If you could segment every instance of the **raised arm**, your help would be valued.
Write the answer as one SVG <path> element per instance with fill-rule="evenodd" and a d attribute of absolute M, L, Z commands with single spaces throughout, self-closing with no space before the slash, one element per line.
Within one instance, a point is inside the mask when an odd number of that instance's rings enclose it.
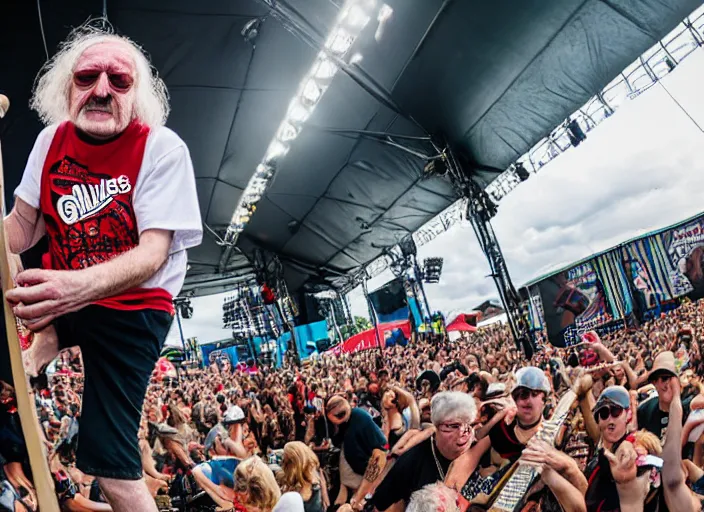
<path fill-rule="evenodd" d="M 566 512 L 587 512 L 586 504 L 584 494 L 556 471 L 549 467 L 544 467 L 542 471 L 541 477 L 544 483 L 548 486 L 555 496 L 562 508 Z"/>
<path fill-rule="evenodd" d="M 672 377 L 670 385 L 673 389 L 673 399 L 670 405 L 668 430 L 662 453 L 663 462 L 662 473 L 662 481 L 665 500 L 669 509 L 681 512 L 695 511 L 693 494 L 687 486 L 685 475 L 682 466 L 681 446 L 683 410 L 680 395 L 680 385 L 678 377 Z"/>
<path fill-rule="evenodd" d="M 16 197 L 14 206 L 11 212 L 4 220 L 4 227 L 9 251 L 14 254 L 20 254 L 32 247 L 37 243 L 46 232 L 44 222 L 39 211 L 20 198 Z"/>

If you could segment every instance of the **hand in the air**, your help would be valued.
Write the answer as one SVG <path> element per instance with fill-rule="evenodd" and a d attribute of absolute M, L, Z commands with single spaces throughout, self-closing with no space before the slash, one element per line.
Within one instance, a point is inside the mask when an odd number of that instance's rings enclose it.
<path fill-rule="evenodd" d="M 637 474 L 637 468 L 636 464 L 637 454 L 634 445 L 630 442 L 624 440 L 618 448 L 615 454 L 606 449 L 604 450 L 604 454 L 609 463 L 614 481 L 618 484 L 626 484 L 634 480 Z"/>
<path fill-rule="evenodd" d="M 28 269 L 18 274 L 15 279 L 17 287 L 6 292 L 6 300 L 12 305 L 15 316 L 22 320 L 26 327 L 34 331 L 39 331 L 61 315 L 81 309 L 93 301 L 90 293 L 91 283 L 86 282 L 85 273 L 81 271 L 76 271 L 33 269 Z"/>
<path fill-rule="evenodd" d="M 593 379 L 591 373 L 582 373 L 575 381 L 572 390 L 578 397 L 582 397 L 586 395 L 589 390 L 593 387 Z"/>

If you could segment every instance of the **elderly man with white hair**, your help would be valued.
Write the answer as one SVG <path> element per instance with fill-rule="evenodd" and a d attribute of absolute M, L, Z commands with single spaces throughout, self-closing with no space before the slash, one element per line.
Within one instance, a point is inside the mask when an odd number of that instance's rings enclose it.
<path fill-rule="evenodd" d="M 413 492 L 417 491 L 429 484 L 444 481 L 451 463 L 470 448 L 474 439 L 473 425 L 477 414 L 475 402 L 469 395 L 459 392 L 445 391 L 434 396 L 431 402 L 431 418 L 435 431 L 433 435 L 408 451 L 401 456 L 378 487 L 374 495 L 369 497 L 368 502 L 374 506 L 377 511 L 382 512 L 389 509 L 397 503 L 400 511 L 410 499 Z"/>
<path fill-rule="evenodd" d="M 157 511 L 156 506 L 144 482 L 137 435 L 146 387 L 173 319 L 173 297 L 179 293 L 186 273 L 186 250 L 201 243 L 202 230 L 192 162 L 184 141 L 164 126 L 169 110 L 165 85 L 153 70 L 144 52 L 127 38 L 84 26 L 74 32 L 39 74 L 31 105 L 48 127 L 40 133 L 29 156 L 11 214 L 4 220 L 10 251 L 19 255 L 47 235 L 49 248 L 39 269 L 30 269 L 16 275 L 16 288 L 5 294 L 17 317 L 37 335 L 28 357 L 29 367 L 36 373 L 56 356 L 59 349 L 80 343 L 85 373 L 85 381 L 76 467 L 96 478 L 114 511 Z"/>

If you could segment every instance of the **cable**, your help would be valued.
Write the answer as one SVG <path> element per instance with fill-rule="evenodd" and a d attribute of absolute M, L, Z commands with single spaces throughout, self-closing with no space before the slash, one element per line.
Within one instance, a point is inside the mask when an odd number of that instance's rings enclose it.
<path fill-rule="evenodd" d="M 49 55 L 48 48 L 43 25 L 42 15 L 40 3 L 41 0 L 37 0 L 37 7 L 40 29 L 42 38 L 46 56 L 46 59 L 49 60 Z"/>
<path fill-rule="evenodd" d="M 701 132 L 704 133 L 704 130 L 697 122 L 681 104 L 677 100 L 664 85 L 661 80 L 658 80 L 658 84 L 663 88 L 668 95 L 673 101 Z"/>
<path fill-rule="evenodd" d="M 108 23 L 107 6 L 107 0 L 103 0 L 102 17 L 101 24 L 102 22 L 102 28 L 104 31 L 107 30 Z"/>

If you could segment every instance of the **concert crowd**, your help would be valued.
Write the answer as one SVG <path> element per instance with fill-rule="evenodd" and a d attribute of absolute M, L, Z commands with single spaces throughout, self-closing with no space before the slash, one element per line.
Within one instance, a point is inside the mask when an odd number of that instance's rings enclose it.
<path fill-rule="evenodd" d="M 612 512 L 617 511 L 699 510 L 704 496 L 704 301 L 684 301 L 678 308 L 640 325 L 601 336 L 589 331 L 578 346 L 560 349 L 542 343 L 529 362 L 520 354 L 506 325 L 494 324 L 450 342 L 445 336 L 426 335 L 403 346 L 309 359 L 300 367 L 288 362 L 279 369 L 263 366 L 233 367 L 224 359 L 204 369 L 188 369 L 173 377 L 154 372 L 145 400 L 139 437 L 144 477 L 161 510 L 231 510 L 243 512 L 356 510 L 449 512 L 476 509 Z M 79 350 L 61 352 L 49 381 L 36 394 L 37 413 L 44 432 L 52 474 L 63 510 L 111 510 L 95 481 L 74 467 L 75 452 L 81 429 L 82 370 Z M 2 415 L 0 422 L 0 510 L 35 510 L 35 497 L 11 386 L 4 384 L 0 392 Z"/>

